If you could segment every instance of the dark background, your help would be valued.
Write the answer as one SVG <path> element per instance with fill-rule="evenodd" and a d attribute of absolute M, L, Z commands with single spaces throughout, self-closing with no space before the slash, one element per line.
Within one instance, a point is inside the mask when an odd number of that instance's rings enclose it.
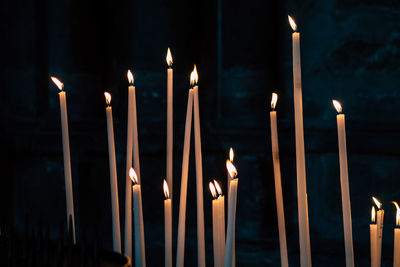
<path fill-rule="evenodd" d="M 360 266 L 369 266 L 369 231 L 371 196 L 375 196 L 383 202 L 385 210 L 383 257 L 384 266 L 392 265 L 394 214 L 393 200 L 399 200 L 400 122 L 399 64 L 400 60 L 400 5 L 397 1 L 311 0 L 301 1 L 221 0 L 222 7 L 218 9 L 218 1 L 183 1 L 177 0 L 143 1 L 18 0 L 2 2 L 0 10 L 2 37 L 0 84 L 1 91 L 0 140 L 2 159 L 0 193 L 0 223 L 22 238 L 27 220 L 34 232 L 40 224 L 49 227 L 51 239 L 58 240 L 61 226 L 65 223 L 65 196 L 58 91 L 48 78 L 52 74 L 64 82 L 67 96 L 72 164 L 72 173 L 78 242 L 99 240 L 106 249 L 112 249 L 111 215 L 107 141 L 103 91 L 112 92 L 120 198 L 121 228 L 123 234 L 127 98 L 126 70 L 133 68 L 137 89 L 140 153 L 147 261 L 149 266 L 161 266 L 163 262 L 163 204 L 162 181 L 165 175 L 166 119 L 166 49 L 171 46 L 174 63 L 174 190 L 179 193 L 184 125 L 190 73 L 194 63 L 198 66 L 203 160 L 207 264 L 212 266 L 211 197 L 207 187 L 209 179 L 220 179 L 225 190 L 226 172 L 225 163 L 230 146 L 236 151 L 235 161 L 239 174 L 236 246 L 237 266 L 279 266 L 280 262 L 269 129 L 269 105 L 271 93 L 275 90 L 279 95 L 277 108 L 281 156 L 282 178 L 290 264 L 299 265 L 291 49 L 291 30 L 287 21 L 287 13 L 294 17 L 301 33 L 305 142 L 312 257 L 314 266 L 345 266 L 335 111 L 330 103 L 333 98 L 341 100 L 346 118 L 351 202 L 352 206 L 355 263 Z M 192 140 L 188 193 L 188 206 L 185 261 L 188 267 L 196 264 L 196 233 L 194 148 Z M 179 196 L 174 198 L 174 239 L 176 235 Z M 218 14 L 222 15 L 222 28 L 218 31 Z"/>

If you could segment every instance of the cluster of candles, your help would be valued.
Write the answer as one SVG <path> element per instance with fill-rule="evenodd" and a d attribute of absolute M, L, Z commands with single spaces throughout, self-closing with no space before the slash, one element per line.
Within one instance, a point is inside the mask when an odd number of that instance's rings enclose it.
<path fill-rule="evenodd" d="M 195 150 L 197 222 L 197 254 L 198 266 L 205 267 L 205 249 L 202 164 L 197 70 L 195 65 L 190 76 L 184 138 L 178 223 L 176 267 L 184 266 L 185 230 L 188 176 L 191 130 L 193 117 Z M 136 95 L 133 75 L 130 69 L 127 74 L 129 83 L 127 129 L 125 207 L 124 254 L 132 258 L 132 209 L 134 218 L 134 236 L 135 266 L 145 266 L 145 247 L 141 189 L 138 134 L 136 108 Z M 294 101 L 297 179 L 298 215 L 300 254 L 300 266 L 311 266 L 311 256 L 306 181 L 302 99 L 300 46 L 300 34 L 293 19 L 289 16 L 289 22 L 292 28 Z M 226 163 L 227 173 L 227 218 L 225 227 L 225 200 L 220 184 L 215 180 L 209 183 L 212 199 L 212 211 L 214 266 L 235 267 L 235 226 L 238 182 L 237 171 L 233 163 L 233 149 Z M 172 242 L 173 148 L 173 74 L 171 53 L 168 47 L 166 60 L 168 65 L 167 72 L 167 135 L 166 178 L 163 182 L 164 195 L 165 241 L 165 266 L 172 267 Z M 333 100 L 333 104 L 338 113 L 337 120 L 341 188 L 346 264 L 347 267 L 354 266 L 354 259 L 349 184 L 348 177 L 345 120 L 339 101 Z M 281 261 L 281 266 L 288 266 L 288 259 L 286 238 L 284 208 L 281 181 L 276 106 L 279 95 L 272 93 L 270 118 L 272 153 L 274 172 Z M 116 164 L 111 99 L 111 94 L 105 91 L 109 157 L 113 236 L 113 250 L 122 253 Z M 75 242 L 75 229 L 67 114 L 66 103 L 66 96 L 63 85 L 57 78 L 51 77 L 59 89 L 63 146 L 67 210 L 68 226 Z M 378 200 L 373 198 L 379 211 L 372 209 L 371 240 L 371 266 L 380 266 L 383 222 L 383 210 Z M 400 228 L 395 228 L 394 266 L 400 266 Z M 396 202 L 397 212 L 396 225 L 400 227 L 400 210 Z"/>

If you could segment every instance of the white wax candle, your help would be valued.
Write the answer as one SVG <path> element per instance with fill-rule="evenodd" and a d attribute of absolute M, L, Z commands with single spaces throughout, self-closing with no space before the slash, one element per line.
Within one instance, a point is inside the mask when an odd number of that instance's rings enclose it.
<path fill-rule="evenodd" d="M 377 254 L 377 225 L 375 224 L 370 224 L 370 247 L 371 263 L 371 267 L 377 267 L 377 258 L 376 260 Z"/>
<path fill-rule="evenodd" d="M 215 189 L 216 191 L 215 207 L 216 213 L 215 211 L 216 221 L 216 235 L 217 243 L 216 241 L 217 251 L 217 265 L 215 266 L 220 266 L 220 267 L 224 266 L 225 246 L 225 214 L 224 216 L 225 208 L 224 197 L 222 194 L 222 190 L 218 182 L 214 180 Z"/>
<path fill-rule="evenodd" d="M 346 141 L 345 118 L 345 114 L 338 114 L 337 117 L 338 144 L 339 150 L 340 172 L 341 191 L 342 199 L 343 224 L 344 230 L 345 249 L 346 261 L 346 267 L 353 267 L 354 265 L 353 239 L 352 234 L 352 225 L 351 212 L 350 197 L 349 188 L 348 171 L 347 150 Z M 333 103 L 338 113 L 342 113 L 342 108 L 339 102 L 333 99 Z"/>
<path fill-rule="evenodd" d="M 282 190 L 281 179 L 280 161 L 279 156 L 278 136 L 277 127 L 277 115 L 275 110 L 270 112 L 271 137 L 271 141 L 273 164 L 274 171 L 275 191 L 277 212 L 278 226 L 280 246 L 281 266 L 286 267 L 288 266 L 288 259 L 286 237 L 284 209 Z M 271 108 L 275 109 L 277 99 L 277 95 L 273 93 L 273 98 L 271 102 Z"/>
<path fill-rule="evenodd" d="M 172 267 L 172 209 L 170 196 L 168 184 L 167 183 L 165 179 L 163 185 L 165 198 L 164 203 L 164 230 L 165 236 L 164 240 L 165 252 L 165 267 Z"/>
<path fill-rule="evenodd" d="M 215 197 L 215 188 L 212 202 L 212 215 L 213 243 L 213 250 L 214 262 L 214 266 L 219 266 L 219 260 L 220 258 L 218 246 L 219 245 L 218 226 L 217 215 L 218 217 L 218 209 L 217 204 L 218 206 L 217 200 Z"/>
<path fill-rule="evenodd" d="M 167 182 L 169 186 L 171 198 L 172 198 L 173 186 L 173 79 L 172 58 L 171 53 L 168 47 L 167 58 L 167 62 L 168 66 L 167 73 L 167 139 L 166 172 Z"/>
<path fill-rule="evenodd" d="M 71 171 L 70 148 L 69 139 L 68 118 L 67 113 L 66 94 L 63 89 L 64 85 L 56 77 L 51 77 L 52 80 L 57 86 L 60 90 L 59 94 L 60 108 L 61 123 L 62 133 L 63 151 L 64 171 L 65 184 L 66 200 L 66 205 L 67 213 L 66 211 L 67 219 L 67 226 L 68 232 L 72 232 L 72 240 L 74 245 L 76 242 L 75 224 L 74 213 L 73 194 L 72 181 Z M 70 219 L 72 224 L 72 229 L 69 229 L 70 225 Z"/>
<path fill-rule="evenodd" d="M 133 137 L 133 108 L 135 89 L 133 84 L 134 80 L 133 75 L 129 69 L 127 74 L 129 83 L 128 94 L 128 104 L 127 127 L 127 136 L 126 159 L 126 171 L 125 204 L 125 239 L 124 254 L 128 256 L 132 259 L 132 193 L 131 180 L 129 174 L 129 172 L 132 166 Z"/>
<path fill-rule="evenodd" d="M 238 182 L 238 178 L 234 178 L 230 183 L 231 190 L 230 193 L 230 199 L 231 197 L 228 215 L 228 222 L 227 229 L 226 244 L 225 249 L 224 266 L 227 267 L 232 267 L 234 254 L 233 256 L 234 235 L 235 229 L 236 210 L 237 192 Z"/>
<path fill-rule="evenodd" d="M 113 250 L 116 252 L 121 253 L 121 247 L 120 224 L 119 210 L 118 191 L 117 179 L 116 160 L 114 138 L 114 133 L 112 112 L 112 108 L 110 104 L 111 100 L 111 95 L 106 92 L 105 94 L 107 106 L 106 109 L 107 126 L 108 140 L 109 161 L 110 175 L 110 181 L 111 197 L 112 215 L 113 237 Z"/>
<path fill-rule="evenodd" d="M 400 208 L 396 201 L 391 202 L 395 205 L 396 209 L 396 223 L 394 231 L 394 244 L 393 263 L 393 267 L 400 267 L 400 227 L 399 229 L 400 223 Z"/>
<path fill-rule="evenodd" d="M 140 166 L 139 153 L 138 131 L 137 115 L 136 100 L 135 86 L 133 86 L 133 98 L 132 107 L 133 127 L 133 164 L 134 168 L 136 171 L 138 179 L 138 184 L 141 184 Z"/>
<path fill-rule="evenodd" d="M 303 117 L 302 96 L 301 73 L 300 46 L 300 35 L 297 31 L 292 34 L 293 56 L 293 72 L 294 94 L 295 131 L 296 143 L 296 155 L 297 177 L 298 212 L 300 253 L 300 264 L 302 267 L 311 266 L 311 253 L 309 232 L 308 213 L 306 182 L 305 154 L 304 145 Z M 289 21 L 294 31 L 298 28 L 289 15 Z"/>
<path fill-rule="evenodd" d="M 383 225 L 384 214 L 384 210 L 383 209 L 379 209 L 377 212 L 377 257 L 376 255 L 377 265 L 378 267 L 381 266 L 381 261 L 382 243 Z"/>
<path fill-rule="evenodd" d="M 197 218 L 197 233 L 198 267 L 205 267 L 205 245 L 204 222 L 203 195 L 203 185 L 202 162 L 201 143 L 200 126 L 199 103 L 197 79 L 197 71 L 195 65 L 194 72 L 195 78 L 193 90 L 194 94 L 194 134 L 195 146 L 196 180 Z"/>
<path fill-rule="evenodd" d="M 178 227 L 177 246 L 176 267 L 184 267 L 185 229 L 186 207 L 187 192 L 188 176 L 189 158 L 190 146 L 190 141 L 192 122 L 193 100 L 193 89 L 190 89 L 188 95 L 188 99 L 186 116 L 185 131 L 184 137 L 183 156 L 182 163 L 181 180 L 180 201 L 179 212 Z"/>

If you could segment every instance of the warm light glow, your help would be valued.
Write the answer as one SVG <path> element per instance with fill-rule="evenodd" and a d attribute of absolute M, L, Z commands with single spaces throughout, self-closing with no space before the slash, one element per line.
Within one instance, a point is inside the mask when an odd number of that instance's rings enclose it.
<path fill-rule="evenodd" d="M 173 60 L 172 61 L 172 56 L 170 50 L 170 48 L 168 48 L 167 53 L 166 59 L 168 66 L 172 66 Z"/>
<path fill-rule="evenodd" d="M 392 203 L 396 206 L 396 225 L 397 227 L 400 226 L 400 208 L 397 202 L 393 201 Z"/>
<path fill-rule="evenodd" d="M 222 196 L 222 190 L 219 184 L 215 179 L 214 182 L 215 188 L 219 196 Z"/>
<path fill-rule="evenodd" d="M 129 70 L 128 69 L 127 75 L 129 83 L 132 84 L 134 83 L 134 77 L 131 71 Z"/>
<path fill-rule="evenodd" d="M 374 197 L 372 197 L 372 198 L 376 205 L 378 209 L 381 209 L 382 204 Z"/>
<path fill-rule="evenodd" d="M 296 31 L 297 30 L 297 26 L 295 22 L 290 15 L 288 15 L 288 18 L 291 28 L 294 30 L 292 31 Z"/>
<path fill-rule="evenodd" d="M 209 187 L 213 198 L 216 198 L 217 196 L 216 190 L 214 185 L 211 181 L 209 184 Z"/>
<path fill-rule="evenodd" d="M 226 167 L 232 179 L 236 178 L 237 174 L 237 172 L 236 168 L 232 163 L 231 161 L 227 160 L 226 163 Z"/>
<path fill-rule="evenodd" d="M 375 223 L 376 215 L 375 207 L 373 206 L 372 205 L 371 216 L 371 222 L 374 223 Z"/>
<path fill-rule="evenodd" d="M 232 163 L 233 162 L 234 156 L 234 152 L 232 148 L 230 148 L 229 155 L 229 159 Z"/>
<path fill-rule="evenodd" d="M 130 168 L 129 173 L 130 178 L 132 181 L 135 186 L 138 182 L 137 174 L 136 173 L 134 169 L 132 168 Z"/>
<path fill-rule="evenodd" d="M 332 102 L 334 106 L 338 113 L 341 113 L 342 111 L 342 107 L 340 103 L 341 102 L 339 102 L 336 100 L 332 100 Z"/>
<path fill-rule="evenodd" d="M 190 76 L 190 85 L 193 86 L 197 84 L 198 82 L 198 75 L 196 65 L 194 65 L 194 68 Z"/>
<path fill-rule="evenodd" d="M 278 98 L 278 95 L 276 93 L 272 93 L 271 105 L 271 109 L 274 110 L 276 106 Z"/>
<path fill-rule="evenodd" d="M 164 178 L 163 185 L 164 195 L 166 199 L 169 199 L 170 195 L 169 197 L 169 188 L 166 180 Z"/>
<path fill-rule="evenodd" d="M 110 105 L 111 101 L 111 94 L 107 92 L 104 92 L 106 103 L 108 105 Z"/>
<path fill-rule="evenodd" d="M 63 90 L 64 85 L 63 84 L 60 80 L 55 77 L 52 76 L 51 79 L 54 83 L 59 89 L 59 90 Z"/>

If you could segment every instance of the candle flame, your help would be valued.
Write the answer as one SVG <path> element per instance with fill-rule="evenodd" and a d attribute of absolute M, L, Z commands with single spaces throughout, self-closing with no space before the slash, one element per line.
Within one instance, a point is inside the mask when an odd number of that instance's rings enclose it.
<path fill-rule="evenodd" d="M 397 227 L 400 226 L 400 208 L 397 202 L 393 201 L 392 203 L 395 205 L 396 209 L 396 225 Z"/>
<path fill-rule="evenodd" d="M 217 196 L 216 190 L 214 184 L 211 182 L 209 182 L 209 187 L 213 198 L 216 198 Z"/>
<path fill-rule="evenodd" d="M 104 92 L 106 103 L 108 105 L 110 105 L 111 101 L 111 94 L 107 92 Z"/>
<path fill-rule="evenodd" d="M 371 222 L 374 223 L 375 223 L 376 217 L 376 213 L 375 208 L 376 207 L 372 206 L 371 215 Z"/>
<path fill-rule="evenodd" d="M 229 161 L 233 162 L 234 156 L 234 152 L 231 146 L 229 153 Z"/>
<path fill-rule="evenodd" d="M 129 83 L 129 84 L 133 84 L 134 82 L 134 77 L 131 71 L 132 70 L 128 70 L 127 75 Z"/>
<path fill-rule="evenodd" d="M 132 168 L 130 168 L 129 173 L 130 178 L 132 181 L 134 185 L 138 184 L 138 180 L 137 175 L 134 169 Z"/>
<path fill-rule="evenodd" d="M 169 199 L 170 198 L 169 193 L 169 188 L 166 180 L 164 178 L 163 185 L 164 195 L 166 199 Z"/>
<path fill-rule="evenodd" d="M 274 110 L 276 106 L 278 98 L 278 95 L 276 93 L 272 93 L 271 105 L 271 109 Z"/>
<path fill-rule="evenodd" d="M 214 182 L 215 188 L 219 196 L 222 196 L 222 190 L 219 184 L 216 180 L 212 181 Z"/>
<path fill-rule="evenodd" d="M 193 86 L 197 84 L 198 82 L 198 75 L 196 65 L 194 65 L 194 68 L 190 76 L 190 85 Z"/>
<path fill-rule="evenodd" d="M 63 90 L 64 85 L 63 84 L 59 79 L 53 76 L 51 76 L 51 79 L 55 85 L 60 89 L 58 90 Z"/>
<path fill-rule="evenodd" d="M 296 31 L 297 30 L 297 26 L 295 22 L 291 16 L 289 15 L 288 14 L 288 18 L 291 28 L 294 30 L 292 31 Z"/>
<path fill-rule="evenodd" d="M 226 167 L 232 179 L 236 178 L 237 174 L 237 172 L 236 168 L 232 163 L 231 161 L 227 160 L 226 163 Z"/>
<path fill-rule="evenodd" d="M 342 111 L 342 107 L 340 103 L 341 102 L 339 102 L 336 100 L 332 100 L 332 102 L 334 106 L 338 113 L 341 113 Z"/>
<path fill-rule="evenodd" d="M 170 50 L 170 48 L 168 48 L 167 53 L 166 60 L 169 67 L 171 67 L 173 62 L 172 57 Z"/>
<path fill-rule="evenodd" d="M 381 209 L 382 204 L 378 201 L 379 200 L 374 197 L 372 197 L 372 198 L 378 209 Z"/>

